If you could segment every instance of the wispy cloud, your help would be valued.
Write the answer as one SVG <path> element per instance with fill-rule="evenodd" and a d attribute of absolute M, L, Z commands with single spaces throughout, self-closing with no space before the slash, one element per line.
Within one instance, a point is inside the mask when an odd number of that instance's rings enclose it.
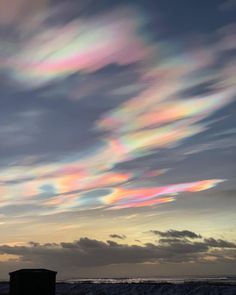
<path fill-rule="evenodd" d="M 2 197 L 0 204 L 2 208 L 19 204 L 38 205 L 38 214 L 93 208 L 119 209 L 145 207 L 174 202 L 177 196 L 185 192 L 191 193 L 213 188 L 221 182 L 224 177 L 194 178 L 190 181 L 172 182 L 163 186 L 157 177 L 167 174 L 169 168 L 178 168 L 172 163 L 164 167 L 154 167 L 148 164 L 133 169 L 117 168 L 130 161 L 137 161 L 146 157 L 158 157 L 160 151 L 174 149 L 212 130 L 212 117 L 235 101 L 236 87 L 232 74 L 235 70 L 233 63 L 226 61 L 219 65 L 219 59 L 224 57 L 229 48 L 234 48 L 234 43 L 228 43 L 227 47 L 222 46 L 224 40 L 232 41 L 232 26 L 217 32 L 217 40 L 196 46 L 191 46 L 169 39 L 164 40 L 158 37 L 148 38 L 145 29 L 149 18 L 131 6 L 128 8 L 114 8 L 71 19 L 63 19 L 59 22 L 53 21 L 53 13 L 50 9 L 42 13 L 37 26 L 18 28 L 21 32 L 18 39 L 11 38 L 16 46 L 10 45 L 8 38 L 4 37 L 0 53 L 3 57 L 0 63 L 2 73 L 19 90 L 26 95 L 29 101 L 33 101 L 35 95 L 47 109 L 51 106 L 46 119 L 55 121 L 52 105 L 61 110 L 55 119 L 69 122 L 69 129 L 63 129 L 65 124 L 53 123 L 61 126 L 57 130 L 59 139 L 57 142 L 55 129 L 50 129 L 48 138 L 56 137 L 51 142 L 54 153 L 57 148 L 62 152 L 56 159 L 46 162 L 32 161 L 32 154 L 37 154 L 37 148 L 46 140 L 41 138 L 34 146 L 36 152 L 30 151 L 23 161 L 27 164 L 13 164 L 2 169 L 0 173 L 0 180 Z M 17 150 L 22 142 L 28 147 L 36 137 L 25 134 L 33 128 L 31 124 L 36 116 L 34 113 L 26 125 L 7 124 L 0 127 L 0 135 L 3 139 L 6 133 L 11 139 L 4 144 L 9 147 L 14 141 Z M 189 157 L 197 151 L 216 149 L 222 142 L 209 143 L 208 139 L 208 143 L 196 144 L 183 150 L 181 156 Z M 61 119 L 67 105 L 74 109 L 85 106 L 86 115 L 80 123 L 66 115 Z M 40 120 L 37 132 L 38 137 L 50 126 Z M 72 142 L 73 148 L 67 154 L 62 147 L 67 141 Z M 113 70 L 111 74 L 104 74 L 109 66 L 120 70 Z M 89 142 L 82 147 L 77 143 L 81 140 Z M 72 134 L 68 141 L 63 135 L 68 133 Z M 207 91 L 203 91 L 202 85 L 206 85 Z M 127 71 L 124 77 L 122 70 Z M 74 137 L 78 139 L 74 145 Z M 42 94 L 46 92 L 47 98 Z"/>

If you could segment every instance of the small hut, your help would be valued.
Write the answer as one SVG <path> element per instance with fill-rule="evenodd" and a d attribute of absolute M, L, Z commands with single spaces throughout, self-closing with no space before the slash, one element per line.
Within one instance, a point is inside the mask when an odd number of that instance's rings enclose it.
<path fill-rule="evenodd" d="M 10 277 L 10 295 L 55 295 L 55 291 L 56 277 L 57 272 L 49 270 L 43 269 L 22 269 L 9 273 Z"/>

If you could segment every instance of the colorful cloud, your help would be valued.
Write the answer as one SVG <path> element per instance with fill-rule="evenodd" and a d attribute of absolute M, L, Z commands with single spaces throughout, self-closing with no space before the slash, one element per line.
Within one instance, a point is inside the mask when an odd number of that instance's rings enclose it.
<path fill-rule="evenodd" d="M 27 178 L 21 179 L 20 176 L 28 171 L 29 167 L 11 168 L 7 168 L 0 174 L 1 186 L 1 198 L 0 207 L 11 205 L 24 204 L 37 204 L 42 206 L 42 211 L 38 214 L 43 214 L 51 212 L 60 212 L 73 210 L 99 208 L 121 209 L 128 208 L 134 208 L 146 206 L 150 206 L 174 201 L 176 195 L 185 192 L 196 192 L 209 189 L 215 186 L 223 180 L 214 179 L 185 183 L 175 184 L 164 186 L 151 186 L 159 175 L 166 172 L 166 170 L 143 171 L 143 173 L 110 171 L 104 172 L 97 170 L 88 170 L 80 168 L 79 161 L 76 163 L 61 163 L 61 168 L 57 162 L 55 165 L 44 165 L 33 168 L 29 171 L 31 178 Z M 149 179 L 149 187 L 139 187 L 138 184 Z"/>
<path fill-rule="evenodd" d="M 161 187 L 154 187 L 138 188 L 134 189 L 130 188 L 118 188 L 114 190 L 111 194 L 104 197 L 103 199 L 106 204 L 110 205 L 112 209 L 118 209 L 148 206 L 165 203 L 172 202 L 176 199 L 174 196 L 184 192 L 197 192 L 209 189 L 215 186 L 223 180 L 212 179 L 210 180 L 205 180 L 189 183 L 185 183 L 169 185 Z"/>
<path fill-rule="evenodd" d="M 43 26 L 41 31 L 34 35 L 27 44 L 24 44 L 21 50 L 12 57 L 9 58 L 2 64 L 11 70 L 14 77 L 25 84 L 37 86 L 42 85 L 56 79 L 62 78 L 76 72 L 93 72 L 103 67 L 112 63 L 123 65 L 135 62 L 144 58 L 147 53 L 148 48 L 143 46 L 136 33 L 140 25 L 139 18 L 134 17 L 133 12 L 126 10 L 119 10 L 85 20 L 81 19 L 75 20 L 64 25 L 51 27 Z"/>
<path fill-rule="evenodd" d="M 138 159 L 164 149 L 169 149 L 179 146 L 196 135 L 206 131 L 211 127 L 211 116 L 234 101 L 236 90 L 235 80 L 232 78 L 235 71 L 235 64 L 226 64 L 220 68 L 216 66 L 216 61 L 223 49 L 214 45 L 196 48 L 181 46 L 174 41 L 155 40 L 143 34 L 145 20 L 144 16 L 130 9 L 118 9 L 84 18 L 82 17 L 66 23 L 54 25 L 43 21 L 37 28 L 33 27 L 34 33 L 26 31 L 22 41 L 9 54 L 4 51 L 6 56 L 0 62 L 1 69 L 6 71 L 8 76 L 22 86 L 34 89 L 47 85 L 53 86 L 54 82 L 78 73 L 77 79 L 93 74 L 111 64 L 116 64 L 118 68 L 127 65 L 133 66 L 136 77 L 131 85 L 114 82 L 114 76 L 103 83 L 101 77 L 96 81 L 96 74 L 92 78 L 92 83 L 80 88 L 76 80 L 68 89 L 68 94 L 64 99 L 86 100 L 89 95 L 96 96 L 104 86 L 111 97 L 126 96 L 123 100 L 114 102 L 110 108 L 106 108 L 92 123 L 93 132 L 97 133 L 98 141 L 86 149 L 63 156 L 56 162 L 37 164 L 28 164 L 2 168 L 0 172 L 0 206 L 24 203 L 37 203 L 48 209 L 58 211 L 69 210 L 80 207 L 80 198 L 86 203 L 85 193 L 105 189 L 111 190 L 103 197 L 94 197 L 94 203 L 115 209 L 149 206 L 174 201 L 174 195 L 184 192 L 193 192 L 208 189 L 218 184 L 221 180 L 213 179 L 173 185 L 156 187 L 153 180 L 173 167 L 155 168 L 155 173 L 135 169 L 128 171 L 120 170 L 116 167 L 127 161 Z M 209 91 L 197 95 L 183 94 L 190 88 L 214 79 L 216 81 Z M 149 187 L 140 187 L 141 180 L 150 180 Z M 99 108 L 99 97 L 93 105 Z"/>

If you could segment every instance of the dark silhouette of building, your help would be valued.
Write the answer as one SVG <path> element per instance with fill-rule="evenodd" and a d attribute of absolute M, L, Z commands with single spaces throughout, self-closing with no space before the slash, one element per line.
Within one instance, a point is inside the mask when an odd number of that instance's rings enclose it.
<path fill-rule="evenodd" d="M 57 272 L 49 270 L 43 269 L 22 269 L 10 273 L 10 295 L 55 295 L 55 290 L 56 276 Z"/>

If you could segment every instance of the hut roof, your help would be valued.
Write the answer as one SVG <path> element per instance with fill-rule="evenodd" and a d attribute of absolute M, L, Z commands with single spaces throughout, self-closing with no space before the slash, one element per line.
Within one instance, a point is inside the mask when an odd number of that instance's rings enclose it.
<path fill-rule="evenodd" d="M 20 269 L 9 273 L 10 275 L 14 274 L 12 275 L 17 274 L 21 274 L 36 273 L 55 273 L 55 274 L 58 272 L 46 269 Z"/>

